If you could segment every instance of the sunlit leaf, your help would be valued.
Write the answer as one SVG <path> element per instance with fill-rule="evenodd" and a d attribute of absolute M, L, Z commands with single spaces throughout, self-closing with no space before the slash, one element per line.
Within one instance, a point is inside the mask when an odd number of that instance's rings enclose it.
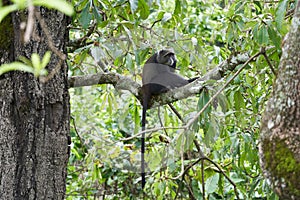
<path fill-rule="evenodd" d="M 140 14 L 141 18 L 145 20 L 146 19 L 147 19 L 150 13 L 150 10 L 148 4 L 144 1 L 146 0 L 140 0 L 139 2 Z"/>
<path fill-rule="evenodd" d="M 0 22 L 10 13 L 17 10 L 18 8 L 19 7 L 15 4 L 11 5 L 5 6 L 4 7 L 0 7 Z"/>
<path fill-rule="evenodd" d="M 40 68 L 41 64 L 40 57 L 37 53 L 33 53 L 31 56 L 31 60 L 33 68 L 37 69 L 38 71 L 41 67 Z"/>
<path fill-rule="evenodd" d="M 71 3 L 65 0 L 53 0 L 49 1 L 43 0 L 33 0 L 32 3 L 37 6 L 44 6 L 48 8 L 52 8 L 57 10 L 69 16 L 73 15 L 74 11 L 73 7 Z"/>
<path fill-rule="evenodd" d="M 183 1 L 179 0 L 176 0 L 175 3 L 175 5 L 174 14 L 177 15 L 181 13 L 181 6 L 182 8 L 181 2 Z"/>
<path fill-rule="evenodd" d="M 180 152 L 184 151 L 184 145 L 186 141 L 185 135 L 182 133 L 176 138 L 176 142 L 175 145 L 176 143 L 176 148 L 177 152 L 178 152 L 182 153 Z"/>
<path fill-rule="evenodd" d="M 51 56 L 51 52 L 49 51 L 47 51 L 44 55 L 42 60 L 41 67 L 42 69 L 45 68 L 50 61 Z"/>
<path fill-rule="evenodd" d="M 7 72 L 17 70 L 27 72 L 33 73 L 33 68 L 30 66 L 24 64 L 20 62 L 12 62 L 12 63 L 0 65 L 0 75 L 1 75 Z"/>
<path fill-rule="evenodd" d="M 29 66 L 32 66 L 31 60 L 23 56 L 19 56 L 21 57 L 17 58 L 25 64 Z"/>
<path fill-rule="evenodd" d="M 165 12 L 164 11 L 160 11 L 157 16 L 157 20 L 162 20 L 162 19 L 164 16 Z"/>

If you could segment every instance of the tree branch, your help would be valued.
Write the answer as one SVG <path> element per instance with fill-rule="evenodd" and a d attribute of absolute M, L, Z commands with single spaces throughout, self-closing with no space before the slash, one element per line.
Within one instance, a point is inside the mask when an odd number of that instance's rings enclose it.
<path fill-rule="evenodd" d="M 124 90 L 128 90 L 129 91 L 140 100 L 141 100 L 141 85 L 129 78 L 116 73 L 111 72 L 107 73 L 101 73 L 103 72 L 99 73 L 81 76 L 73 76 L 69 78 L 69 88 L 86 86 L 90 86 L 100 84 L 113 84 L 116 88 L 117 89 Z"/>
<path fill-rule="evenodd" d="M 238 54 L 236 55 L 232 55 L 226 60 L 216 67 L 211 70 L 202 77 L 191 83 L 183 87 L 177 88 L 166 93 L 158 96 L 154 96 L 151 100 L 150 104 L 153 107 L 166 104 L 198 94 L 204 87 L 208 85 L 207 80 L 220 80 L 225 76 L 227 72 L 234 70 L 237 66 L 246 62 L 249 58 L 249 54 Z M 80 76 L 73 76 L 69 78 L 69 88 L 95 85 L 100 84 L 113 84 L 117 89 L 130 91 L 135 97 L 141 101 L 141 86 L 140 84 L 125 76 L 115 73 L 109 72 L 111 73 L 100 73 L 88 75 Z"/>

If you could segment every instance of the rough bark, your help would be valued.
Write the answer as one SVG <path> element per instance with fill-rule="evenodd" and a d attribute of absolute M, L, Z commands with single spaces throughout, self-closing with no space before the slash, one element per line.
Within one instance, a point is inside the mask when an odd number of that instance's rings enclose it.
<path fill-rule="evenodd" d="M 62 66 L 52 79 L 45 83 L 42 83 L 31 74 L 19 72 L 11 72 L 0 76 L 0 199 L 10 200 L 11 199 L 64 199 L 66 183 L 67 166 L 69 153 L 69 98 L 67 81 L 67 64 L 63 62 Z M 20 24 L 27 21 L 27 12 L 16 12 L 9 16 L 4 20 L 5 24 L 1 23 L 0 27 L 11 31 L 5 32 L 0 31 L 0 39 L 1 43 L 5 42 L 5 45 L 0 44 L 0 64 L 7 63 L 18 59 L 19 56 L 24 56 L 30 58 L 32 53 L 37 53 L 42 57 L 49 48 L 49 44 L 39 22 L 35 19 L 33 30 L 32 38 L 28 43 L 24 44 L 23 39 L 23 32 L 25 31 L 20 29 Z M 56 11 L 39 8 L 34 8 L 40 12 L 46 23 L 53 40 L 54 46 L 59 50 L 65 52 L 65 44 L 68 37 L 67 26 L 67 18 L 62 14 Z M 51 60 L 47 67 L 48 70 L 54 69 L 60 61 L 57 55 L 52 53 Z"/>
<path fill-rule="evenodd" d="M 261 165 L 263 169 L 265 177 L 270 181 L 280 199 L 300 199 L 300 186 L 299 182 L 300 172 L 300 36 L 300 4 L 298 0 L 298 3 L 289 33 L 286 37 L 283 47 L 283 52 L 279 67 L 279 73 L 274 85 L 272 96 L 269 101 L 266 108 L 262 122 L 260 146 L 259 147 L 260 151 Z"/>

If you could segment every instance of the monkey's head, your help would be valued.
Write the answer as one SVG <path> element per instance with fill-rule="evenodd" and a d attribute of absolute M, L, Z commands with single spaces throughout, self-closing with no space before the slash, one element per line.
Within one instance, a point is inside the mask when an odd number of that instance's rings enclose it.
<path fill-rule="evenodd" d="M 156 55 L 156 59 L 157 63 L 167 65 L 170 67 L 174 68 L 175 70 L 176 66 L 176 62 L 177 62 L 174 52 L 173 52 L 169 50 L 160 50 Z"/>

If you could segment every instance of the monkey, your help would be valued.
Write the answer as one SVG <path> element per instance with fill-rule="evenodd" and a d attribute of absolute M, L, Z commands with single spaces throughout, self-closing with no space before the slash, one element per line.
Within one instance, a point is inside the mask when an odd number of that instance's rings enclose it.
<path fill-rule="evenodd" d="M 198 77 L 190 79 L 186 79 L 183 77 L 175 73 L 176 66 L 177 60 L 174 52 L 170 50 L 160 50 L 154 54 L 145 62 L 142 73 L 142 125 L 141 150 L 141 170 L 142 186 L 142 190 L 144 187 L 146 182 L 145 177 L 145 162 L 144 158 L 145 150 L 145 133 L 144 133 L 146 126 L 146 112 L 149 107 L 149 103 L 152 96 L 161 94 L 166 92 L 169 90 L 179 87 L 181 87 L 197 79 Z"/>

